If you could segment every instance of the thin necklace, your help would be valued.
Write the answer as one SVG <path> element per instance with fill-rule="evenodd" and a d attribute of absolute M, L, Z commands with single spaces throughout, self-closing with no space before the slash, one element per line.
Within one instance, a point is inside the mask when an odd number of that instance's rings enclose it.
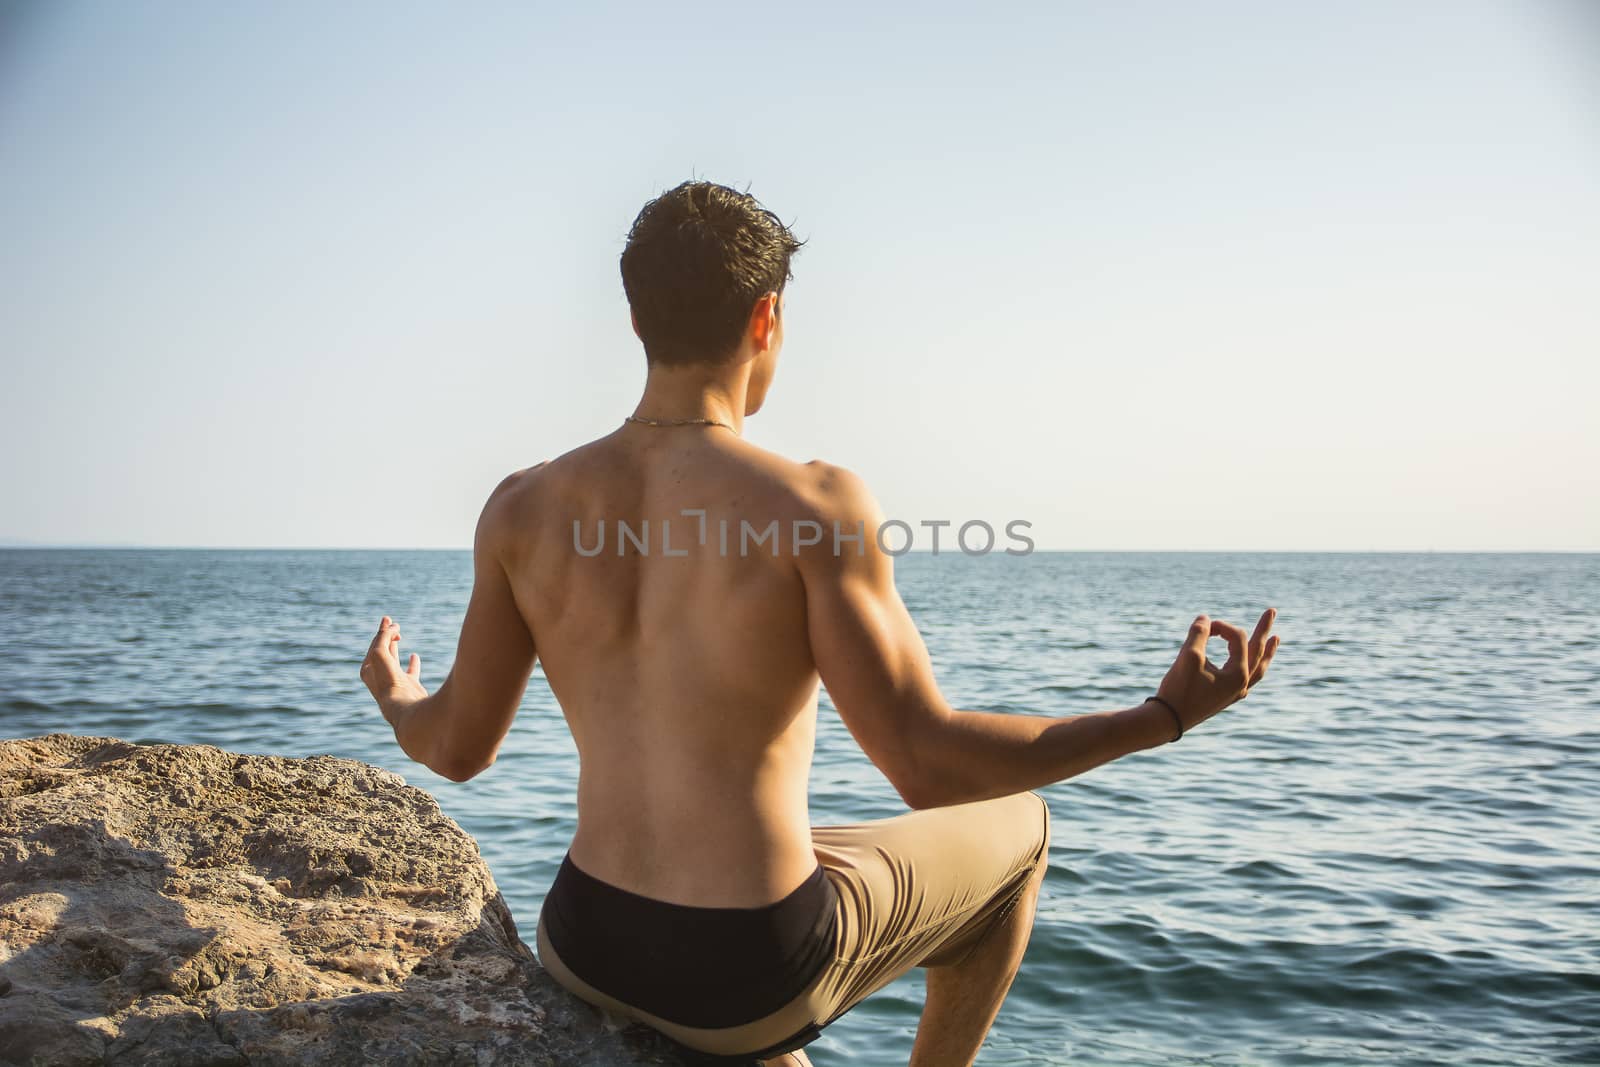
<path fill-rule="evenodd" d="M 653 427 L 666 427 L 690 425 L 722 426 L 737 434 L 733 426 L 725 422 L 708 418 L 691 418 L 664 420 L 658 420 L 630 415 L 625 417 L 625 421 Z"/>

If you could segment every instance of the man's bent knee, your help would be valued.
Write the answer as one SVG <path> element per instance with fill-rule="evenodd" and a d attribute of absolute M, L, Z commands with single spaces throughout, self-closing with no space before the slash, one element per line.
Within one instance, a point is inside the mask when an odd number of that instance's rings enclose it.
<path fill-rule="evenodd" d="M 1051 822 L 1048 804 L 1041 795 L 1036 792 L 1029 793 L 1039 802 L 1041 823 L 1040 867 L 1047 867 L 1050 841 L 1051 837 Z"/>

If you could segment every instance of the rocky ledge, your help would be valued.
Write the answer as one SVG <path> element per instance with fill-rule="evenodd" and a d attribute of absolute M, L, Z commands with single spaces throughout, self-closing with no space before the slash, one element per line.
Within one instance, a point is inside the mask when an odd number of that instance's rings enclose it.
<path fill-rule="evenodd" d="M 428 795 L 391 773 L 349 759 L 249 756 L 205 746 L 146 745 L 60 734 L 0 743 L 0 1063 L 50 1064 L 284 1065 L 366 1063 L 509 1065 L 664 1065 L 685 1063 L 669 1044 L 641 1026 L 624 1028 L 557 987 L 522 941 L 475 843 Z"/>

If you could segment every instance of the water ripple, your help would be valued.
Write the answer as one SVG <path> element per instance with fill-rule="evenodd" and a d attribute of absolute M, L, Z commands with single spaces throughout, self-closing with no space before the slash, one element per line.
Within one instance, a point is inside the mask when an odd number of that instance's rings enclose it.
<path fill-rule="evenodd" d="M 1278 605 L 1283 648 L 1271 679 L 1249 698 L 1182 740 L 1043 789 L 1053 813 L 1051 862 L 1026 958 L 980 1064 L 1494 1064 L 1600 1063 L 1600 944 L 1593 933 L 1600 892 L 1600 556 L 1555 555 L 1043 554 L 1014 559 L 907 556 L 898 562 L 899 584 L 921 627 L 947 693 L 961 707 L 1062 716 L 1130 705 L 1152 691 L 1196 610 L 1248 624 L 1263 603 Z M 400 618 L 433 686 L 449 667 L 472 579 L 467 552 L 0 551 L 0 642 L 11 668 L 0 704 L 0 736 L 27 736 L 60 730 L 298 755 L 332 752 L 385 766 L 437 795 L 447 812 L 477 837 L 514 914 L 531 923 L 575 827 L 575 750 L 541 676 L 535 678 L 493 772 L 458 786 L 404 760 L 355 673 L 379 616 Z M 810 1048 L 817 1066 L 906 1062 L 921 1003 L 923 973 L 914 970 L 844 1017 Z M 813 819 L 820 824 L 886 817 L 904 809 L 823 699 L 813 780 Z M 1506 655 L 1506 626 L 1526 636 L 1527 649 Z"/>

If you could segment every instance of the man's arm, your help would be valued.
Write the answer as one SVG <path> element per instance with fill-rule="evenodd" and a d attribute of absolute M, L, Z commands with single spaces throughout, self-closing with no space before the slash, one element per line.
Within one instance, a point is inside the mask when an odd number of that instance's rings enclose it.
<path fill-rule="evenodd" d="M 398 672 L 398 627 L 385 618 L 361 671 L 407 756 L 455 782 L 469 779 L 491 766 L 519 706 L 535 662 L 534 640 L 517 606 L 502 560 L 501 549 L 507 526 L 507 497 L 517 479 L 527 472 L 518 472 L 500 483 L 484 507 L 476 529 L 474 545 L 474 582 L 452 669 L 435 694 L 427 695 L 420 685 L 420 660 L 414 653 L 407 671 Z"/>
<path fill-rule="evenodd" d="M 1170 711 L 1157 703 L 1064 717 L 961 711 L 951 708 L 938 690 L 926 648 L 894 585 L 891 557 L 878 548 L 874 534 L 884 516 L 860 479 L 840 468 L 826 468 L 824 479 L 827 506 L 848 533 L 864 521 L 866 534 L 859 554 L 849 542 L 835 555 L 829 536 L 816 553 L 801 558 L 812 652 L 824 685 L 852 735 L 912 809 L 980 800 L 1033 789 L 1071 777 L 1135 751 L 1156 747 L 1172 739 L 1177 729 Z M 1159 694 L 1179 709 L 1185 731 L 1244 696 L 1249 686 L 1261 680 L 1279 640 L 1267 637 L 1273 612 L 1267 611 L 1249 642 L 1238 627 L 1202 616 L 1195 621 L 1176 663 L 1161 684 Z M 1212 634 L 1227 639 L 1231 658 L 1220 670 L 1208 665 L 1203 648 Z"/>

